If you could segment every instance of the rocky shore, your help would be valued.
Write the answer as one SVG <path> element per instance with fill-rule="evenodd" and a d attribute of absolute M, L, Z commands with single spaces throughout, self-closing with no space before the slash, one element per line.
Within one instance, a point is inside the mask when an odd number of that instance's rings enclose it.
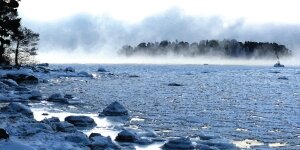
<path fill-rule="evenodd" d="M 24 150 L 41 149 L 90 149 L 94 150 L 111 149 L 136 149 L 136 146 L 147 149 L 147 146 L 156 145 L 154 149 L 238 149 L 232 144 L 218 143 L 214 143 L 204 139 L 201 140 L 201 136 L 197 137 L 198 140 L 196 141 L 187 137 L 178 137 L 174 139 L 162 139 L 157 136 L 154 131 L 148 130 L 137 130 L 122 126 L 117 130 L 118 134 L 114 137 L 104 136 L 100 133 L 88 133 L 83 131 L 90 131 L 100 125 L 93 118 L 87 115 L 82 115 L 78 114 L 67 116 L 63 120 L 57 117 L 47 117 L 49 113 L 43 113 L 45 118 L 38 121 L 35 117 L 33 112 L 30 107 L 29 103 L 40 103 L 44 101 L 60 104 L 71 105 L 81 102 L 70 94 L 54 93 L 48 97 L 44 97 L 39 89 L 31 88 L 40 83 L 48 83 L 49 78 L 64 77 L 82 77 L 93 78 L 93 75 L 86 72 L 77 72 L 72 66 L 65 69 L 51 70 L 48 64 L 41 64 L 36 66 L 18 68 L 8 67 L 0 69 L 0 133 L 0 150 L 13 149 L 17 150 L 20 149 Z M 121 118 L 127 121 L 130 116 L 130 112 L 118 102 L 113 102 L 99 113 L 97 117 L 104 118 Z M 101 67 L 98 71 L 102 73 L 108 72 Z"/>

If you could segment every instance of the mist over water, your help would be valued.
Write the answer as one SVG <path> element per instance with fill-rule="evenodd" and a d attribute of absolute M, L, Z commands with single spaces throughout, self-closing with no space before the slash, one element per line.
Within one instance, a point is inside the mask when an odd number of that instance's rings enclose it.
<path fill-rule="evenodd" d="M 75 15 L 75 16 L 51 22 L 38 22 L 24 19 L 24 24 L 40 34 L 41 38 L 39 55 L 37 57 L 40 62 L 59 63 L 144 63 L 157 64 L 161 63 L 168 64 L 201 64 L 206 63 L 210 64 L 265 65 L 275 64 L 276 58 L 273 60 L 257 60 L 249 59 L 245 60 L 239 59 L 227 59 L 220 57 L 208 57 L 206 56 L 193 58 L 178 56 L 140 57 L 128 57 L 118 56 L 118 52 L 123 45 L 136 45 L 141 42 L 159 42 L 163 40 L 176 41 L 199 42 L 200 40 L 215 39 L 219 40 L 228 39 L 234 39 L 241 41 L 274 42 L 285 45 L 288 49 L 292 50 L 293 57 L 289 58 L 281 59 L 282 63 L 289 65 L 299 65 L 300 63 L 297 59 L 300 55 L 298 50 L 300 41 L 300 26 L 296 24 L 280 24 L 272 23 L 258 24 L 249 23 L 243 19 L 233 21 L 223 20 L 220 16 L 200 17 L 196 17 L 185 15 L 183 11 L 173 8 L 162 13 L 146 18 L 141 22 L 129 24 L 112 18 L 108 16 L 94 16 L 86 14 Z"/>

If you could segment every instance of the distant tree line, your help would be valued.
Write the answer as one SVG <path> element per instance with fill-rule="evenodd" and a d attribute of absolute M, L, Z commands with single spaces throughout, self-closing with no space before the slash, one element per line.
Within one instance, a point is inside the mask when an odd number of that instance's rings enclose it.
<path fill-rule="evenodd" d="M 34 60 L 34 56 L 37 55 L 37 47 L 39 40 L 39 34 L 34 32 L 31 30 L 21 25 L 21 18 L 19 18 L 17 9 L 19 5 L 20 0 L 0 0 L 0 65 L 6 65 L 14 63 L 17 67 L 21 64 L 32 63 Z"/>
<path fill-rule="evenodd" d="M 208 55 L 212 55 L 216 56 L 217 55 L 229 57 L 241 57 L 248 58 L 259 57 L 257 58 L 264 57 L 276 57 L 276 55 L 281 56 L 287 56 L 291 55 L 291 50 L 287 49 L 285 45 L 280 45 L 276 43 L 262 42 L 256 42 L 250 41 L 240 42 L 234 39 L 230 40 L 225 39 L 221 41 L 217 40 L 203 40 L 199 42 L 190 43 L 182 41 L 177 41 L 177 40 L 173 42 L 165 40 L 164 41 L 151 43 L 152 42 L 143 42 L 134 47 L 129 45 L 123 46 L 119 52 L 120 54 L 128 56 L 139 55 L 148 55 L 153 56 L 173 54 L 173 55 L 192 56 L 190 57 Z"/>

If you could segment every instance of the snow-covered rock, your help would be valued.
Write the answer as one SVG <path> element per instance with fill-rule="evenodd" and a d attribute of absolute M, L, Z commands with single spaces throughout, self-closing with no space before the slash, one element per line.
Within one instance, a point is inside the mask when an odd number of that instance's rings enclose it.
<path fill-rule="evenodd" d="M 176 139 L 168 141 L 168 142 L 164 144 L 162 148 L 164 149 L 171 150 L 175 150 L 173 149 L 180 150 L 191 150 L 195 149 L 195 147 L 192 143 L 190 139 L 188 138 L 181 137 L 181 138 Z"/>
<path fill-rule="evenodd" d="M 66 121 L 72 124 L 77 127 L 92 127 L 96 126 L 96 124 L 93 118 L 86 116 L 69 116 L 65 118 L 65 122 Z"/>
<path fill-rule="evenodd" d="M 76 131 L 76 129 L 74 125 L 68 122 L 64 121 L 60 122 L 58 122 L 54 123 L 55 127 L 56 127 L 56 131 L 63 132 L 69 132 Z"/>
<path fill-rule="evenodd" d="M 75 72 L 75 69 L 72 67 L 68 67 L 64 69 L 66 70 L 64 71 L 69 72 Z"/>
<path fill-rule="evenodd" d="M 64 104 L 68 104 L 68 100 L 62 96 L 63 95 L 59 93 L 55 93 L 51 95 L 47 100 L 47 101 L 56 102 L 63 103 Z"/>
<path fill-rule="evenodd" d="M 101 136 L 101 134 L 99 135 L 94 134 L 92 137 L 91 134 L 89 138 L 91 142 L 89 146 L 92 150 L 108 149 L 112 149 L 116 150 L 121 149 L 119 146 L 112 142 L 112 140 L 109 136 L 107 137 Z"/>
<path fill-rule="evenodd" d="M 30 136 L 41 132 L 48 133 L 53 133 L 53 129 L 48 125 L 44 123 L 37 122 L 33 120 L 30 122 L 20 122 L 7 127 L 8 132 L 13 135 L 16 136 Z"/>
<path fill-rule="evenodd" d="M 109 116 L 127 116 L 128 114 L 128 110 L 126 110 L 124 106 L 119 103 L 115 101 L 116 102 L 111 103 L 110 105 L 106 107 L 100 115 Z"/>
<path fill-rule="evenodd" d="M 136 142 L 139 138 L 137 134 L 135 132 L 127 130 L 124 130 L 119 133 L 118 134 L 115 140 L 119 142 Z"/>
<path fill-rule="evenodd" d="M 35 150 L 35 149 L 27 145 L 24 144 L 26 143 L 22 143 L 14 141 L 9 140 L 7 141 L 0 141 L 0 150 Z"/>
<path fill-rule="evenodd" d="M 33 114 L 29 107 L 26 106 L 20 103 L 14 102 L 13 102 L 8 105 L 4 107 L 2 107 L 0 111 L 6 113 L 21 113 L 21 114 L 30 118 L 33 118 Z"/>
<path fill-rule="evenodd" d="M 5 129 L 1 128 L 0 129 L 0 140 L 3 139 L 8 139 L 9 137 L 9 135 Z"/>

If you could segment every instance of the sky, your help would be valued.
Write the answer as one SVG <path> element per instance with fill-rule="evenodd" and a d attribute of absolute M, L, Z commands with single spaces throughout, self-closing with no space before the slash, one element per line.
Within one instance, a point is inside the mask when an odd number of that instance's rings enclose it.
<path fill-rule="evenodd" d="M 74 60 L 75 56 L 86 57 L 90 56 L 92 59 L 81 61 L 88 62 L 97 62 L 97 57 L 114 56 L 122 45 L 129 44 L 137 44 L 142 41 L 179 40 L 193 42 L 205 39 L 229 39 L 234 38 L 240 41 L 250 40 L 257 41 L 265 41 L 276 42 L 287 45 L 291 49 L 298 49 L 300 41 L 300 12 L 298 8 L 300 2 L 296 0 L 87 0 L 23 0 L 20 4 L 19 11 L 23 24 L 28 27 L 39 33 L 41 37 L 40 46 L 40 54 L 39 59 L 42 61 L 53 61 L 59 53 L 63 58 L 54 60 L 59 63 L 74 62 L 79 59 Z"/>

